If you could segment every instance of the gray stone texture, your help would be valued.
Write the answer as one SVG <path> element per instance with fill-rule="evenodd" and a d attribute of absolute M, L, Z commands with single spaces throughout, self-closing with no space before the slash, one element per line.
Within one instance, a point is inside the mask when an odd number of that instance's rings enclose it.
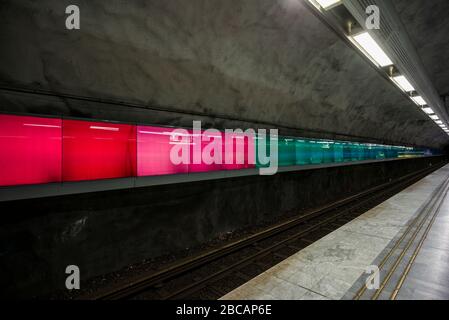
<path fill-rule="evenodd" d="M 270 125 L 306 136 L 325 137 L 345 137 L 352 140 L 375 141 L 434 147 L 440 147 L 448 143 L 448 137 L 393 85 L 381 77 L 371 65 L 347 45 L 308 9 L 302 0 L 195 0 L 77 1 L 81 11 L 81 30 L 71 31 L 65 29 L 65 9 L 71 0 L 5 0 L 0 3 L 0 41 L 5 44 L 0 52 L 0 82 L 3 87 L 27 88 L 136 103 L 140 108 L 94 103 L 70 99 L 16 93 L 0 90 L 0 111 L 47 113 L 109 119 L 180 125 L 191 124 L 191 120 L 203 114 L 205 123 L 218 127 Z M 246 120 L 242 124 L 229 119 Z M 164 111 L 153 111 L 157 107 Z"/>

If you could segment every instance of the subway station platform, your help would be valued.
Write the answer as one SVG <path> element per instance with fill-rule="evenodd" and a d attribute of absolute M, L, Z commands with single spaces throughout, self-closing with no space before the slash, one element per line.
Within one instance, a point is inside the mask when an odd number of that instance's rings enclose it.
<path fill-rule="evenodd" d="M 223 300 L 269 300 L 273 299 L 292 300 L 300 300 L 381 299 L 413 299 L 420 300 L 449 299 L 449 165 L 446 165 L 388 200 L 292 256 L 221 298 Z"/>

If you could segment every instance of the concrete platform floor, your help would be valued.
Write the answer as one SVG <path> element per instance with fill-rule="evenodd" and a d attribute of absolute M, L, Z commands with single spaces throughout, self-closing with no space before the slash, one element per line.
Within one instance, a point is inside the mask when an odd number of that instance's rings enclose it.
<path fill-rule="evenodd" d="M 292 256 L 221 298 L 225 300 L 303 300 L 352 299 L 357 296 L 361 299 L 371 299 L 377 294 L 377 299 L 391 299 L 395 291 L 394 299 L 449 299 L 449 197 L 447 193 L 449 189 L 449 164 L 428 176 L 371 210 Z M 370 275 L 367 271 L 370 265 L 380 268 L 378 286 L 371 290 L 367 289 L 365 283 Z M 402 284 L 398 291 L 398 283 Z"/>

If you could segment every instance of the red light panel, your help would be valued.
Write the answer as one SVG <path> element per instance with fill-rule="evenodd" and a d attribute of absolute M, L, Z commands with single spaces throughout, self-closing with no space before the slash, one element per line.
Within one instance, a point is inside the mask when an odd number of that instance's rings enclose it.
<path fill-rule="evenodd" d="M 0 186 L 8 186 L 28 184 L 38 184 L 56 182 L 61 182 L 61 120 L 59 119 L 26 116 L 0 115 Z"/>
<path fill-rule="evenodd" d="M 73 120 L 63 120 L 63 181 L 75 181 L 118 178 L 131 177 L 136 175 L 136 127 L 132 125 L 110 123 L 104 122 L 96 122 Z"/>

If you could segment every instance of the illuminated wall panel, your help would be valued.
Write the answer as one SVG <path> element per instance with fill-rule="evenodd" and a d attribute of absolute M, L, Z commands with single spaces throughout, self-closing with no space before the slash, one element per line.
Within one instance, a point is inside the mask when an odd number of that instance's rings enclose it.
<path fill-rule="evenodd" d="M 278 162 L 279 166 L 292 166 L 296 164 L 296 143 L 295 139 L 279 137 L 278 148 Z"/>
<path fill-rule="evenodd" d="M 311 164 L 321 164 L 323 161 L 323 155 L 321 146 L 322 146 L 321 144 L 316 141 L 310 141 L 311 145 L 311 151 L 312 149 L 311 156 Z"/>
<path fill-rule="evenodd" d="M 226 170 L 237 170 L 247 168 L 253 168 L 256 166 L 250 162 L 254 162 L 254 138 L 240 134 L 210 133 L 203 131 L 194 134 L 192 130 L 186 130 L 183 135 L 174 134 L 172 129 L 168 128 L 144 126 L 139 126 L 137 130 L 137 139 L 138 151 L 137 149 L 138 176 L 160 175 L 171 174 L 203 172 Z M 173 147 L 179 147 L 178 158 L 182 157 L 181 153 L 188 154 L 188 164 L 183 163 L 175 164 L 170 157 Z M 226 164 L 226 143 L 229 143 L 228 149 L 233 163 Z M 204 156 L 206 154 L 209 154 L 218 162 L 214 163 L 206 163 Z M 236 159 L 242 159 L 242 163 L 238 163 Z M 215 158 L 216 154 L 216 150 L 219 157 Z M 217 148 L 211 148 L 214 144 Z M 221 164 L 220 161 L 220 152 L 221 154 Z"/>
<path fill-rule="evenodd" d="M 187 173 L 188 171 L 188 164 L 182 164 L 174 165 L 170 159 L 170 149 L 176 144 L 190 143 L 191 137 L 188 137 L 189 142 L 182 141 L 182 137 L 177 136 L 171 139 L 173 129 L 149 126 L 137 126 L 137 175 L 142 176 L 161 175 Z M 189 155 L 190 153 L 190 145 L 188 145 Z"/>
<path fill-rule="evenodd" d="M 189 167 L 189 172 L 201 172 L 216 171 L 223 170 L 223 165 L 224 160 L 223 149 L 224 142 L 223 137 L 224 137 L 223 133 L 218 133 L 214 134 L 206 133 L 202 130 L 201 134 L 197 133 L 192 133 L 192 139 L 190 156 L 191 160 Z M 222 154 L 221 163 L 206 163 L 201 155 L 205 154 L 210 154 L 213 158 L 216 154 L 214 149 L 205 149 L 213 141 Z M 197 158 L 195 161 L 195 156 Z"/>
<path fill-rule="evenodd" d="M 310 144 L 308 141 L 304 140 L 297 140 L 296 143 L 296 157 L 295 155 L 296 161 L 296 165 L 307 165 L 311 163 L 311 149 Z"/>
<path fill-rule="evenodd" d="M 234 170 L 270 166 L 259 163 L 254 164 L 261 140 L 249 134 L 202 131 L 194 134 L 192 130 L 181 129 L 183 133 L 173 133 L 175 129 L 151 126 L 139 126 L 96 121 L 66 120 L 51 118 L 27 116 L 0 115 L 0 186 L 8 186 L 118 178 L 180 174 L 226 170 Z M 289 137 L 279 137 L 278 154 L 279 166 L 305 165 L 366 160 L 404 158 L 426 155 L 439 154 L 437 150 L 432 150 L 351 142 L 300 139 Z M 218 151 L 221 156 L 221 163 L 207 163 L 204 158 L 213 140 L 217 145 L 213 155 Z M 175 164 L 170 156 L 174 147 L 186 151 L 186 163 Z M 270 143 L 277 140 L 273 138 L 268 141 L 267 152 L 271 149 Z M 200 162 L 195 163 L 195 155 Z M 244 163 L 239 163 L 237 159 L 242 159 Z"/>
<path fill-rule="evenodd" d="M 0 115 L 0 186 L 9 186 L 27 184 L 38 184 L 56 182 L 61 182 L 61 119 L 24 116 Z"/>
<path fill-rule="evenodd" d="M 254 168 L 256 167 L 255 162 L 255 155 L 256 149 L 255 142 L 255 138 L 254 134 L 234 133 L 224 133 L 225 142 L 223 144 L 223 154 L 230 153 L 232 155 L 228 157 L 233 160 L 225 162 L 225 157 L 224 155 L 223 170 L 236 170 Z"/>
<path fill-rule="evenodd" d="M 73 120 L 63 120 L 63 181 L 76 181 L 102 179 L 130 177 L 136 175 L 136 127 L 132 125 L 110 123 L 104 122 L 96 122 Z"/>
<path fill-rule="evenodd" d="M 342 143 L 336 142 L 334 145 L 334 160 L 336 163 L 340 163 L 344 161 L 344 143 Z"/>
<path fill-rule="evenodd" d="M 331 163 L 335 162 L 334 157 L 335 157 L 334 152 L 334 143 L 333 143 L 329 141 L 321 141 L 320 145 L 322 156 L 322 162 L 325 163 Z"/>

